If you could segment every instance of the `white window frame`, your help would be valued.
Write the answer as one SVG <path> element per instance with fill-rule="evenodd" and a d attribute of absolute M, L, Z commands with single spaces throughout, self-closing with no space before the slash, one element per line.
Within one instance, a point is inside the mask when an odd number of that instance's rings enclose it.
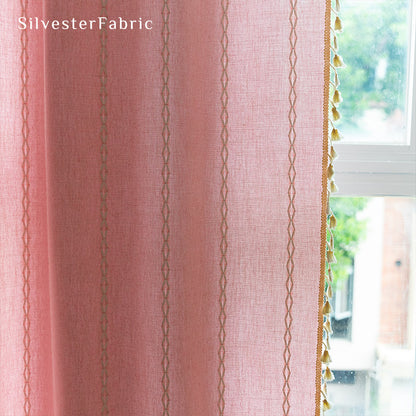
<path fill-rule="evenodd" d="M 335 162 L 334 167 L 336 173 L 335 178 L 339 191 L 335 196 L 343 196 L 352 197 L 357 196 L 378 197 L 394 196 L 409 197 L 416 197 L 416 0 L 410 0 L 410 8 L 411 28 L 410 32 L 407 81 L 408 85 L 407 96 L 407 145 L 365 145 L 336 142 L 334 146 L 339 156 Z M 413 403 L 414 413 L 416 416 L 416 381 L 413 388 Z M 415 375 L 416 373 L 416 357 L 415 359 Z M 342 105 L 340 109 L 342 114 Z M 342 74 L 340 76 L 342 82 Z"/>
<path fill-rule="evenodd" d="M 339 190 L 338 196 L 401 196 L 416 197 L 416 191 L 416 5 L 414 0 L 410 4 L 411 22 L 408 65 L 407 130 L 408 140 L 406 145 L 371 145 L 351 144 L 339 142 L 334 145 L 339 156 L 335 163 L 336 180 Z"/>

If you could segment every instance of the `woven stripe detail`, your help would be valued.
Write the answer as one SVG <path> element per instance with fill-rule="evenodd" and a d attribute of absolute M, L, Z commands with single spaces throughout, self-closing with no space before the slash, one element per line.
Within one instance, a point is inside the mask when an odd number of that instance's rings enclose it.
<path fill-rule="evenodd" d="M 283 393 L 284 397 L 282 406 L 284 416 L 289 415 L 290 409 L 290 378 L 291 374 L 290 365 L 291 354 L 290 347 L 292 338 L 291 329 L 293 319 L 292 314 L 293 298 L 292 294 L 293 288 L 294 259 L 295 247 L 294 236 L 295 238 L 295 200 L 296 192 L 295 185 L 296 171 L 295 167 L 296 153 L 295 147 L 296 135 L 295 125 L 297 116 L 295 107 L 297 98 L 296 91 L 296 83 L 297 77 L 296 68 L 297 56 L 296 52 L 297 34 L 296 30 L 298 17 L 296 8 L 297 4 L 297 0 L 290 0 L 290 34 L 289 38 L 290 46 L 289 63 L 290 61 L 289 81 L 290 85 L 289 100 L 289 122 L 290 126 L 288 135 L 289 143 L 289 150 L 288 154 L 289 164 L 289 169 L 288 174 L 289 182 L 288 195 L 289 203 L 287 211 L 288 217 L 288 224 L 287 231 L 288 235 L 287 254 L 288 256 L 286 266 L 287 273 L 286 286 L 286 294 L 285 305 L 286 309 L 285 318 L 285 328 L 284 341 L 285 345 L 283 354 L 284 360 L 283 377 L 284 375 Z"/>
<path fill-rule="evenodd" d="M 100 31 L 100 119 L 101 123 L 100 134 L 100 139 L 101 143 L 100 152 L 101 161 L 100 174 L 101 181 L 100 188 L 100 196 L 101 202 L 100 206 L 101 260 L 101 326 L 101 415 L 109 415 L 108 402 L 108 353 L 107 349 L 108 345 L 108 318 L 107 314 L 108 308 L 108 264 L 107 257 L 108 247 L 107 234 L 108 230 L 107 215 L 108 212 L 107 203 L 108 190 L 107 179 L 108 170 L 107 165 L 108 154 L 107 143 L 108 138 L 107 121 L 108 116 L 107 109 L 107 61 L 108 57 L 107 46 L 107 29 L 105 24 Z M 107 0 L 101 0 L 101 16 L 107 17 Z"/>
<path fill-rule="evenodd" d="M 228 16 L 229 0 L 221 0 L 222 11 L 221 22 L 222 31 L 221 44 L 222 51 L 221 58 L 222 73 L 221 78 L 221 84 L 222 90 L 220 99 L 221 101 L 221 122 L 222 126 L 221 133 L 221 143 L 222 141 L 221 154 L 222 165 L 221 170 L 221 189 L 220 193 L 221 197 L 221 224 L 220 228 L 221 234 L 220 251 L 221 255 L 220 262 L 220 273 L 219 286 L 220 290 L 219 303 L 220 308 L 219 321 L 219 344 L 218 353 L 219 363 L 218 372 L 219 376 L 218 389 L 219 396 L 218 405 L 219 415 L 223 416 L 225 409 L 225 365 L 226 313 L 227 260 L 228 240 L 227 236 L 228 228 L 227 215 L 228 217 L 228 206 L 227 202 L 228 194 L 228 141 L 229 137 L 228 124 L 228 60 Z"/>
<path fill-rule="evenodd" d="M 162 323 L 162 350 L 163 354 L 162 363 L 162 389 L 163 387 L 162 399 L 163 415 L 168 416 L 170 403 L 169 388 L 170 383 L 169 374 L 169 295 L 170 286 L 169 281 L 170 268 L 169 264 L 170 250 L 169 243 L 170 235 L 169 216 L 170 218 L 169 196 L 170 196 L 169 185 L 170 170 L 169 166 L 170 152 L 170 131 L 169 124 L 170 120 L 169 99 L 170 94 L 169 87 L 169 58 L 170 54 L 169 47 L 169 37 L 170 33 L 169 26 L 170 9 L 168 0 L 164 0 L 162 10 L 162 39 L 163 43 L 162 52 L 162 80 L 163 84 L 161 92 L 162 100 L 162 118 L 163 126 L 162 131 L 163 145 L 162 156 L 163 160 L 162 177 L 163 184 L 161 193 L 162 195 L 162 216 L 163 220 L 162 233 L 162 264 L 161 268 L 162 274 L 162 312 L 163 316 Z"/>
<path fill-rule="evenodd" d="M 23 214 L 22 216 L 23 232 L 22 236 L 23 244 L 23 269 L 22 273 L 23 277 L 23 340 L 24 351 L 23 353 L 24 369 L 24 386 L 23 390 L 24 394 L 24 415 L 31 415 L 31 361 L 30 342 L 31 344 L 30 329 L 31 324 L 30 317 L 30 249 L 29 245 L 30 241 L 30 198 L 29 194 L 30 182 L 29 178 L 30 168 L 29 155 L 30 157 L 29 134 L 29 95 L 28 84 L 29 80 L 28 65 L 29 58 L 28 51 L 28 34 L 26 28 L 21 33 L 21 93 L 22 107 L 21 111 L 22 121 L 22 174 L 23 174 L 22 187 L 23 194 L 22 201 Z M 21 0 L 21 16 L 27 18 L 28 14 L 28 0 Z"/>

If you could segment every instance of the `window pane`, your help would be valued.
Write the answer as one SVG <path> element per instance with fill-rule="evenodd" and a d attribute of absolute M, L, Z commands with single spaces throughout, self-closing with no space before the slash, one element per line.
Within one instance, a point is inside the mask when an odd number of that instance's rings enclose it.
<path fill-rule="evenodd" d="M 341 16 L 345 30 L 339 37 L 340 52 L 343 57 L 347 67 L 339 71 L 341 84 L 340 89 L 344 98 L 340 108 L 343 116 L 340 128 L 344 136 L 344 142 L 370 144 L 407 144 L 407 85 L 408 57 L 410 34 L 410 0 L 345 0 L 342 4 L 342 12 Z"/>
<path fill-rule="evenodd" d="M 329 387 L 330 400 L 334 403 L 332 416 L 412 416 L 415 384 L 416 298 L 415 258 L 416 240 L 416 200 L 409 198 L 334 198 L 334 207 L 338 220 L 335 237 L 338 266 L 334 290 L 333 336 L 331 348 L 333 361 L 332 366 L 336 379 Z M 348 273 L 348 267 L 354 269 Z"/>

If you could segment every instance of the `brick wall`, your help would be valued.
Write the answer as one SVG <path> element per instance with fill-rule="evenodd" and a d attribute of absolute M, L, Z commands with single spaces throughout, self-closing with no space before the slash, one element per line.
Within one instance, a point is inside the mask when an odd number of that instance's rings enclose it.
<path fill-rule="evenodd" d="M 384 235 L 381 292 L 380 319 L 379 342 L 392 345 L 398 345 L 405 346 L 407 343 L 408 307 L 409 299 L 408 295 L 409 289 L 410 261 L 412 212 L 413 208 L 413 204 L 412 200 L 404 198 L 385 198 L 384 219 Z"/>

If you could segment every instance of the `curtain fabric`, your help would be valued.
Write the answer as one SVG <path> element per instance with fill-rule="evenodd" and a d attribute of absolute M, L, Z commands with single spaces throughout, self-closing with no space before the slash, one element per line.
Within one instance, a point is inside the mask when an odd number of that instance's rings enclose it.
<path fill-rule="evenodd" d="M 0 169 L 0 415 L 284 415 L 319 415 L 321 369 L 322 305 L 324 273 L 327 147 L 327 86 L 330 1 L 318 0 L 292 1 L 244 0 L 209 2 L 200 0 L 118 1 L 37 0 L 28 2 L 3 1 L 0 13 Z M 152 30 L 73 29 L 65 30 L 19 28 L 18 18 L 95 20 L 99 17 L 152 20 Z"/>

